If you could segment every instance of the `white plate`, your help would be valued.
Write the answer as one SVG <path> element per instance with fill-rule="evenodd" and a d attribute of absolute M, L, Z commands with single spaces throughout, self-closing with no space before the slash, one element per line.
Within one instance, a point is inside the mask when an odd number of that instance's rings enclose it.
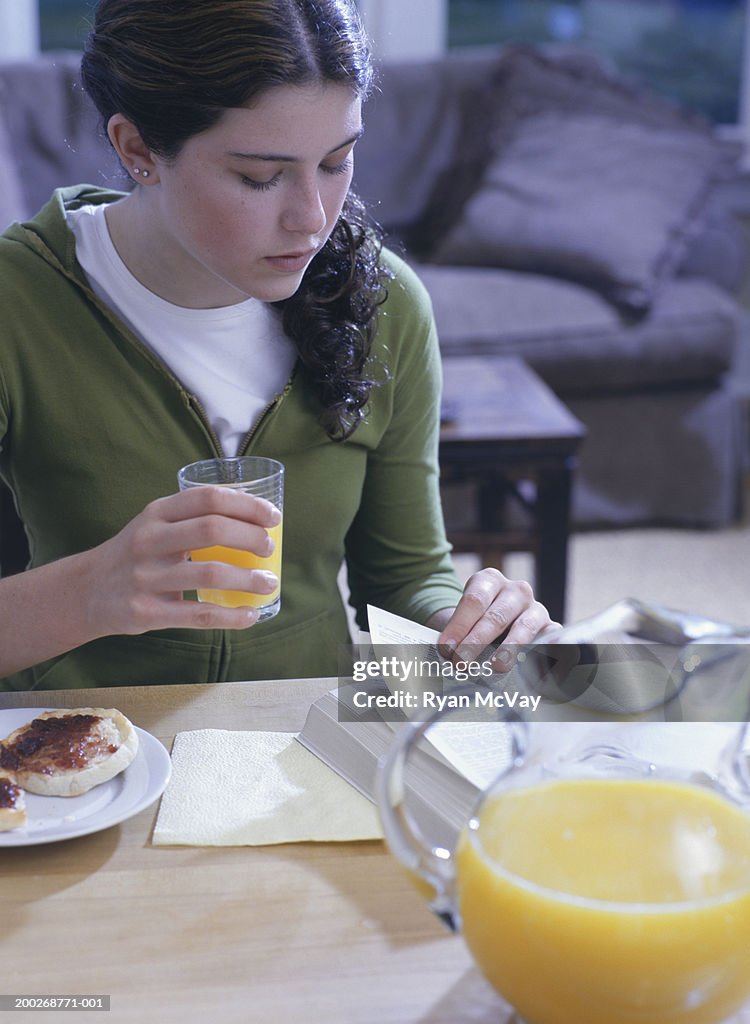
<path fill-rule="evenodd" d="M 51 797 L 25 793 L 28 821 L 25 827 L 7 832 L 0 832 L 0 847 L 28 846 L 60 841 L 97 832 L 127 820 L 154 802 L 166 788 L 171 770 L 170 756 L 163 744 L 148 732 L 136 727 L 139 738 L 139 747 L 135 758 L 125 771 L 108 781 L 77 797 Z M 8 736 L 13 730 L 37 717 L 45 708 L 0 709 L 0 738 Z"/>

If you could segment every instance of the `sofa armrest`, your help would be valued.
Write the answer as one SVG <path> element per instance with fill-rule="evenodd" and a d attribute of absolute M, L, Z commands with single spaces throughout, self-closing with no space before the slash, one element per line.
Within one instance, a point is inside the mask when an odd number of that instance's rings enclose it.
<path fill-rule="evenodd" d="M 98 114 L 81 86 L 79 79 L 80 53 L 64 51 L 44 53 L 35 58 L 0 62 L 0 87 L 6 96 L 5 115 L 8 132 L 13 142 L 13 156 L 21 185 L 26 216 L 35 213 L 50 197 L 56 187 L 81 183 L 121 187 L 125 179 L 108 141 L 98 129 Z"/>
<path fill-rule="evenodd" d="M 28 212 L 24 199 L 22 186 L 15 158 L 15 148 L 12 141 L 5 114 L 8 104 L 7 92 L 0 81 L 0 233 L 13 221 L 23 219 Z"/>
<path fill-rule="evenodd" d="M 676 273 L 679 277 L 703 278 L 716 284 L 729 294 L 736 295 L 744 285 L 750 268 L 750 236 L 732 209 L 723 189 L 721 185 L 706 211 L 700 227 L 688 244 L 684 257 L 677 268 Z M 750 196 L 750 182 L 747 190 Z"/>

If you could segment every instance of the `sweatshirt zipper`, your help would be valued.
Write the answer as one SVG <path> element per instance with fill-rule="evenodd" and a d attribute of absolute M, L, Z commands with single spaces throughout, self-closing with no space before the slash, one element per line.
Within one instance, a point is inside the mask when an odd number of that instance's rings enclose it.
<path fill-rule="evenodd" d="M 275 396 L 262 410 L 243 439 L 238 449 L 239 455 L 245 455 L 250 444 L 258 432 L 261 426 L 274 410 L 278 408 L 282 402 L 289 393 L 292 387 L 296 373 L 296 363 L 288 380 L 282 391 Z"/>
<path fill-rule="evenodd" d="M 214 448 L 215 455 L 220 458 L 225 458 L 225 453 L 220 440 L 208 418 L 202 405 L 198 398 L 183 387 L 178 380 L 168 373 L 168 374 L 177 386 L 181 393 L 184 401 L 189 410 L 197 417 L 208 436 Z"/>

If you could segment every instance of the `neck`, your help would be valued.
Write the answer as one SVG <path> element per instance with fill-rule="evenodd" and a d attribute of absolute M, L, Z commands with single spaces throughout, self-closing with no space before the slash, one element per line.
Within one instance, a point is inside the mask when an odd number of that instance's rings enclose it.
<path fill-rule="evenodd" d="M 185 308 L 217 308 L 236 304 L 246 300 L 247 296 L 217 279 L 213 288 L 207 290 L 205 275 L 197 268 L 185 267 L 185 261 L 181 261 L 174 245 L 170 243 L 169 234 L 160 227 L 159 211 L 150 195 L 151 190 L 138 185 L 127 197 L 109 205 L 105 214 L 108 230 L 115 249 L 129 271 L 144 287 L 166 301 Z"/>

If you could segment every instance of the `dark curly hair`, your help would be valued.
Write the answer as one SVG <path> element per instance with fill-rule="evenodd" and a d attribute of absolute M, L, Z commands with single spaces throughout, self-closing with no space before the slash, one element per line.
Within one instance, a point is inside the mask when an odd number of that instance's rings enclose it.
<path fill-rule="evenodd" d="M 219 121 L 226 109 L 244 105 L 274 86 L 328 82 L 348 84 L 364 99 L 372 85 L 372 67 L 368 46 L 352 0 L 98 0 L 93 28 L 85 45 L 81 68 L 83 85 L 97 107 L 104 127 L 116 112 L 131 120 L 148 148 L 166 160 L 175 159 L 186 141 Z M 364 417 L 370 392 L 376 382 L 371 355 L 378 306 L 386 297 L 388 274 L 381 262 L 382 232 L 369 220 L 362 204 L 351 191 L 328 241 L 311 263 L 295 295 L 278 303 L 287 335 L 293 340 L 322 406 L 321 423 L 334 441 L 347 439 Z"/>

